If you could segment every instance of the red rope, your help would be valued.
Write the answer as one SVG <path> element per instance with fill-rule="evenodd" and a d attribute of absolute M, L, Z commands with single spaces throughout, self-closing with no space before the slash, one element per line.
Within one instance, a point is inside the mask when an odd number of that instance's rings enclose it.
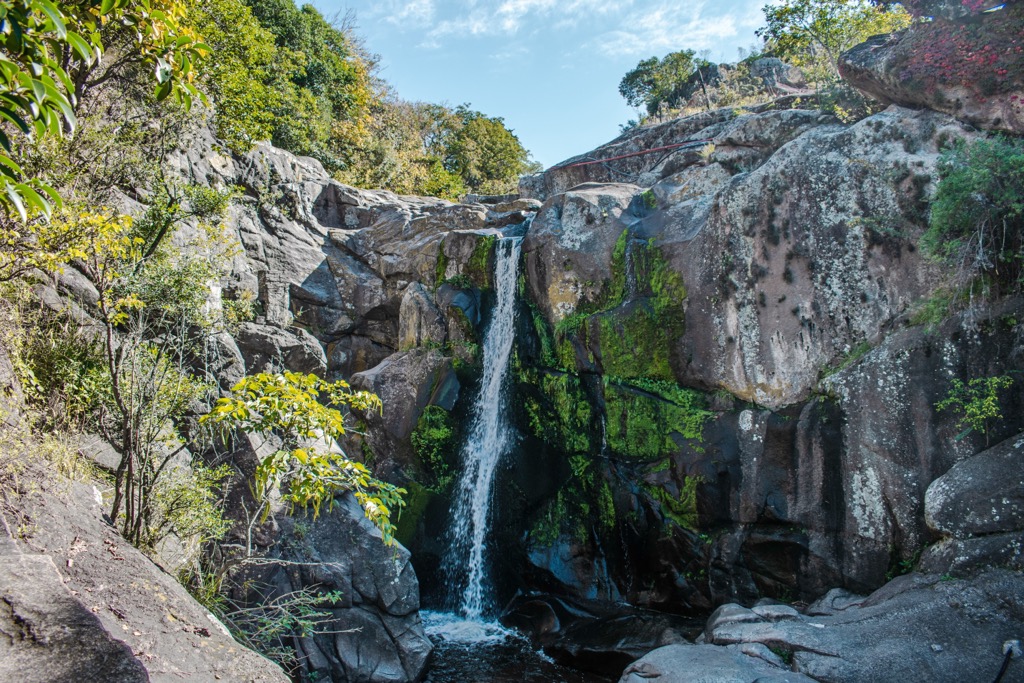
<path fill-rule="evenodd" d="M 704 144 L 713 142 L 712 138 L 711 139 L 695 140 L 663 146 L 661 147 L 644 150 L 603 159 L 593 160 L 578 162 L 564 166 L 556 166 L 549 170 L 569 168 L 607 162 L 645 154 L 653 153 L 695 144 Z"/>

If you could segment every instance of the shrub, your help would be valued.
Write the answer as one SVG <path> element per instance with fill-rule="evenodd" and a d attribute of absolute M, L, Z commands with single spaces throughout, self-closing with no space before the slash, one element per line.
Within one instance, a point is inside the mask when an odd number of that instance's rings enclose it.
<path fill-rule="evenodd" d="M 990 295 L 1019 290 L 1023 273 L 1021 255 L 1024 244 L 1024 140 L 996 136 L 969 143 L 959 142 L 942 155 L 939 166 L 939 181 L 932 204 L 928 231 L 922 236 L 921 245 L 925 253 L 949 266 L 954 276 L 954 285 L 962 286 L 980 276 L 984 276 L 994 289 Z"/>

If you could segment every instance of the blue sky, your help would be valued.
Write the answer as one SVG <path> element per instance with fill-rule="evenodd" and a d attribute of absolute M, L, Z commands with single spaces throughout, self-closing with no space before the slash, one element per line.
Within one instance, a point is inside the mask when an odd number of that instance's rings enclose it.
<path fill-rule="evenodd" d="M 547 167 L 617 137 L 620 124 L 636 116 L 617 92 L 618 80 L 641 59 L 681 49 L 708 50 L 711 61 L 736 61 L 739 48 L 748 48 L 758 42 L 753 32 L 762 22 L 761 7 L 766 0 L 379 0 L 314 0 L 314 4 L 328 17 L 354 10 L 357 29 L 370 51 L 381 55 L 382 74 L 404 99 L 458 104 L 466 102 L 489 116 L 500 116 L 538 160 Z"/>

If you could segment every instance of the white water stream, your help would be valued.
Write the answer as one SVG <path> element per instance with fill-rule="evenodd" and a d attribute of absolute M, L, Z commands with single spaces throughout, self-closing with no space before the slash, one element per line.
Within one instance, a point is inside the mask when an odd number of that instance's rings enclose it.
<path fill-rule="evenodd" d="M 466 619 L 479 620 L 486 607 L 486 546 L 495 472 L 502 457 L 507 454 L 513 442 L 507 416 L 506 382 L 515 329 L 515 304 L 521 237 L 501 238 L 496 245 L 494 284 L 496 304 L 483 344 L 483 373 L 479 390 L 472 411 L 469 435 L 463 450 L 463 468 L 457 491 L 452 517 L 452 553 L 447 559 L 449 566 L 457 568 L 460 576 L 465 572 L 465 584 L 452 589 L 460 589 L 459 610 Z"/>

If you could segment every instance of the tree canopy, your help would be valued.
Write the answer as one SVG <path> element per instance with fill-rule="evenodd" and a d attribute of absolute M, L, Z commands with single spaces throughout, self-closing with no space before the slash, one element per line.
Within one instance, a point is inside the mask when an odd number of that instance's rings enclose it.
<path fill-rule="evenodd" d="M 910 15 L 899 5 L 883 7 L 864 0 L 786 0 L 782 3 L 763 6 L 766 25 L 757 31 L 757 35 L 765 39 L 769 52 L 803 69 L 810 80 L 816 82 L 838 80 L 838 59 L 843 52 L 875 35 L 889 33 L 906 27 L 911 21 Z"/>

